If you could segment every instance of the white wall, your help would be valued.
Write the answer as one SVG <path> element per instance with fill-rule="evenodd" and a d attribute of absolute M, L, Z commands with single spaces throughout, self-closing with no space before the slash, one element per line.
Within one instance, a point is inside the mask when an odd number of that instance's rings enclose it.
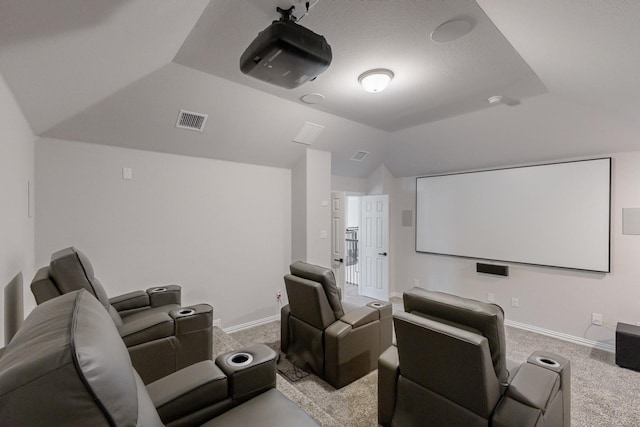
<path fill-rule="evenodd" d="M 2 76 L 0 76 L 0 235 L 2 241 L 0 245 L 0 296 L 0 308 L 3 314 L 0 318 L 0 347 L 5 341 L 5 302 L 4 298 L 6 286 L 10 284 L 20 286 L 24 281 L 26 290 L 25 301 L 30 293 L 28 285 L 33 275 L 34 245 L 34 220 L 28 217 L 28 181 L 33 182 L 34 136 L 20 108 Z M 19 301 L 6 301 L 10 304 L 22 304 L 21 298 Z M 30 310 L 34 304 L 29 301 L 25 312 Z M 19 310 L 19 306 L 13 306 Z"/>
<path fill-rule="evenodd" d="M 367 178 L 362 178 L 345 176 L 331 175 L 331 191 L 341 191 L 351 193 L 359 193 L 364 194 L 367 190 Z"/>
<path fill-rule="evenodd" d="M 275 298 L 275 291 L 283 288 L 283 276 L 291 259 L 291 170 L 58 140 L 44 139 L 36 142 L 37 197 L 36 242 L 36 266 L 47 265 L 51 252 L 73 245 L 85 252 L 93 262 L 96 273 L 111 295 L 161 284 L 178 283 L 183 285 L 183 305 L 205 302 L 214 305 L 214 318 L 221 318 L 223 327 L 230 327 L 276 315 L 278 308 Z M 133 180 L 122 180 L 123 167 L 132 168 Z"/>
<path fill-rule="evenodd" d="M 486 301 L 488 293 L 495 293 L 496 302 L 505 309 L 507 320 L 606 345 L 612 345 L 615 334 L 615 324 L 620 321 L 634 324 L 640 321 L 640 261 L 640 235 L 623 235 L 621 230 L 622 208 L 640 207 L 640 192 L 637 187 L 640 182 L 640 152 L 613 154 L 612 175 L 611 273 L 605 274 L 504 263 L 509 266 L 509 277 L 505 278 L 475 273 L 476 260 L 418 253 L 415 252 L 415 219 L 412 227 L 403 227 L 399 222 L 392 225 L 396 240 L 395 292 L 401 292 L 413 286 L 416 279 L 421 287 L 453 293 Z M 402 210 L 412 210 L 415 218 L 415 178 L 396 179 L 394 203 L 391 207 L 399 218 Z M 603 314 L 605 326 L 599 327 L 590 325 L 593 312 Z M 520 298 L 520 308 L 511 307 L 511 297 Z"/>
<path fill-rule="evenodd" d="M 302 260 L 306 260 L 307 256 L 307 204 L 306 200 L 307 184 L 307 156 L 305 152 L 294 166 L 291 173 L 291 189 L 292 193 L 291 197 L 292 215 L 292 257 L 291 261 Z"/>
<path fill-rule="evenodd" d="M 331 216 L 330 212 L 331 200 L 331 152 L 307 149 L 306 153 L 307 181 L 307 262 L 327 267 L 331 267 Z"/>

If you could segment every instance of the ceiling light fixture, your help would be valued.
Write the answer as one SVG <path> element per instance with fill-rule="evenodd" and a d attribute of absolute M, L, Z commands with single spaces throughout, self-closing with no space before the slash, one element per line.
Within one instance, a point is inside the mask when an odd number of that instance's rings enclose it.
<path fill-rule="evenodd" d="M 383 91 L 388 85 L 393 78 L 394 74 L 391 70 L 385 69 L 373 69 L 363 73 L 358 77 L 358 81 L 367 92 L 375 93 Z"/>

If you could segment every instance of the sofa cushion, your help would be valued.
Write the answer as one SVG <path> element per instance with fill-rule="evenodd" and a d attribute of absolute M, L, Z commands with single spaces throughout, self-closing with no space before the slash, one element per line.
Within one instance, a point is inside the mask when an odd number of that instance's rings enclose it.
<path fill-rule="evenodd" d="M 501 382 L 507 382 L 509 375 L 506 364 L 506 342 L 504 332 L 504 312 L 500 306 L 440 292 L 429 291 L 424 289 L 415 287 L 403 293 L 403 300 L 406 312 L 416 314 L 420 313 L 433 320 L 463 329 L 479 333 L 487 338 L 496 375 Z"/>
<path fill-rule="evenodd" d="M 279 391 L 275 389 L 270 390 L 217 417 L 201 426 L 204 427 L 231 426 L 290 427 L 319 426 L 313 419 Z"/>
<path fill-rule="evenodd" d="M 85 254 L 73 247 L 69 247 L 52 254 L 49 269 L 49 273 L 60 290 L 62 294 L 81 289 L 85 289 L 95 296 L 105 307 L 110 305 L 107 295 L 102 285 L 95 277 L 93 268 L 91 263 Z"/>
<path fill-rule="evenodd" d="M 338 289 L 336 284 L 335 277 L 332 270 L 326 268 L 300 261 L 297 261 L 290 265 L 290 271 L 292 275 L 316 282 L 320 283 L 323 287 L 328 301 L 337 319 L 341 318 L 345 314 L 341 303 Z"/>

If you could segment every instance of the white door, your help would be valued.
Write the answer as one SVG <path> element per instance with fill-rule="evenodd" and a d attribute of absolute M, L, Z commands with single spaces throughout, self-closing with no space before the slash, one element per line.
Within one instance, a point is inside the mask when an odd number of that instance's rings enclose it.
<path fill-rule="evenodd" d="M 345 291 L 344 287 L 345 279 L 345 265 L 344 261 L 345 257 L 345 196 L 344 192 L 332 192 L 332 208 L 331 212 L 332 218 L 332 248 L 331 252 L 332 260 L 332 269 L 336 279 L 337 285 L 341 290 L 343 297 Z"/>
<path fill-rule="evenodd" d="M 388 258 L 389 246 L 388 195 L 377 195 L 375 196 L 361 196 L 361 234 L 360 238 L 361 250 L 360 272 L 361 270 L 360 294 L 366 296 L 388 302 L 389 294 L 389 262 Z"/>

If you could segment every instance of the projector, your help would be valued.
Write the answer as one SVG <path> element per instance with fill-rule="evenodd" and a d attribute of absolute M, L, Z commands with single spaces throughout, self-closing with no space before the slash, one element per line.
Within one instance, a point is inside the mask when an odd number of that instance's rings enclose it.
<path fill-rule="evenodd" d="M 274 21 L 271 25 L 261 32 L 243 53 L 240 59 L 240 69 L 244 74 L 284 88 L 291 89 L 295 88 L 310 80 L 314 79 L 328 68 L 332 59 L 331 48 L 324 37 L 294 22 L 295 17 L 291 16 L 289 11 L 278 10 L 284 16 L 278 21 Z"/>

